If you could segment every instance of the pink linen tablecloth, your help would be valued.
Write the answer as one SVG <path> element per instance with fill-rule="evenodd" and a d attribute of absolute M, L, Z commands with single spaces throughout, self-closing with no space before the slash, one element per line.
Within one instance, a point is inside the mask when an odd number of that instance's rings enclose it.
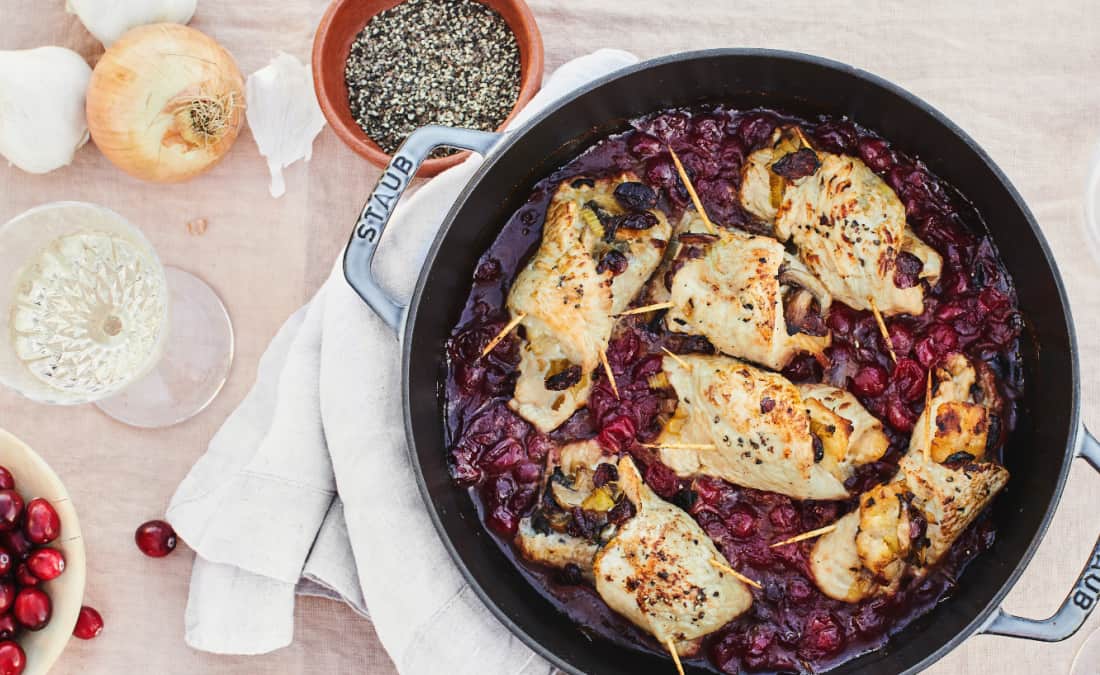
<path fill-rule="evenodd" d="M 394 670 L 368 623 L 340 603 L 304 598 L 298 602 L 296 643 L 284 650 L 260 657 L 219 657 L 188 650 L 181 636 L 192 554 L 184 548 L 165 560 L 144 559 L 132 544 L 134 526 L 162 513 L 168 498 L 215 431 L 250 387 L 260 354 L 283 321 L 310 297 L 327 275 L 377 171 L 346 149 L 327 128 L 315 142 L 313 161 L 287 171 L 288 195 L 277 201 L 268 197 L 268 174 L 249 134 L 245 131 L 229 157 L 210 174 L 179 186 L 141 184 L 116 170 L 89 143 L 69 167 L 45 176 L 31 176 L 0 165 L 0 223 L 31 206 L 61 198 L 95 201 L 115 209 L 142 227 L 166 262 L 197 272 L 219 291 L 236 323 L 237 357 L 227 387 L 209 410 L 183 425 L 163 431 L 138 431 L 115 423 L 89 407 L 48 409 L 0 390 L 0 424 L 35 447 L 65 479 L 81 516 L 90 556 L 87 601 L 101 610 L 108 626 L 99 640 L 71 643 L 54 672 L 100 674 L 142 671 L 168 675 L 188 673 L 388 673 Z M 1073 303 L 1082 355 L 1085 419 L 1100 428 L 1100 275 L 1083 233 L 1082 198 L 1089 158 L 1100 137 L 1100 5 L 1089 0 L 858 2 L 694 0 L 685 4 L 657 1 L 532 0 L 546 43 L 547 69 L 601 46 L 624 48 L 644 58 L 706 47 L 747 46 L 793 49 L 838 59 L 887 77 L 927 100 L 969 132 L 1005 170 L 1033 209 L 1056 254 Z M 1008 610 L 1030 616 L 1046 616 L 1058 605 L 1077 574 L 1097 534 L 1098 478 L 1080 462 L 1071 474 L 1063 502 L 1036 558 L 1006 602 Z M 225 44 L 247 75 L 262 66 L 281 49 L 307 61 L 313 32 L 326 0 L 201 0 L 193 25 Z M 993 637 L 974 637 L 930 670 L 935 673 L 1035 672 L 1067 673 L 1078 646 L 1100 623 L 1095 616 L 1075 638 L 1060 644 L 1042 645 Z M 102 49 L 63 8 L 63 0 L 0 0 L 0 50 L 55 44 L 73 48 L 94 63 Z M 205 217 L 210 227 L 201 237 L 188 233 L 186 222 Z"/>

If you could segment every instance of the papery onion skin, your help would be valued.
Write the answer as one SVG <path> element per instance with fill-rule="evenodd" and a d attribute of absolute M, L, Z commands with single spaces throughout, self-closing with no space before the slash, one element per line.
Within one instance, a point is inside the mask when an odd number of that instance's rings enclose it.
<path fill-rule="evenodd" d="M 143 180 L 166 183 L 184 181 L 206 171 L 223 158 L 236 139 L 244 119 L 244 81 L 232 56 L 212 39 L 191 27 L 163 22 L 132 29 L 106 51 L 93 72 L 87 95 L 87 114 L 90 133 L 99 150 L 123 171 Z M 206 126 L 196 127 L 200 120 Z"/>

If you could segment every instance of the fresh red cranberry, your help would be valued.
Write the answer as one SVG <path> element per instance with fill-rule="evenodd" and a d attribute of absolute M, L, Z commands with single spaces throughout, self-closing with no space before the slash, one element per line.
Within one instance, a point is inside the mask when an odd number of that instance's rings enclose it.
<path fill-rule="evenodd" d="M 0 466 L 0 489 L 15 489 L 15 482 L 13 474 L 6 467 Z"/>
<path fill-rule="evenodd" d="M 79 639 L 90 640 L 100 635 L 104 627 L 104 622 L 102 617 L 98 611 L 89 606 L 82 606 L 78 616 L 77 622 L 74 628 L 73 635 Z"/>
<path fill-rule="evenodd" d="M 0 576 L 4 576 L 10 573 L 15 565 L 14 559 L 11 553 L 6 549 L 0 546 Z"/>
<path fill-rule="evenodd" d="M 5 641 L 0 643 L 0 675 L 20 675 L 24 670 L 26 666 L 26 656 L 22 648 L 15 641 Z"/>
<path fill-rule="evenodd" d="M 168 555 L 175 549 L 177 542 L 176 533 L 170 524 L 162 520 L 151 520 L 138 527 L 135 533 L 135 541 L 139 549 L 147 556 L 158 558 Z"/>
<path fill-rule="evenodd" d="M 52 614 L 52 604 L 48 595 L 39 588 L 23 588 L 15 598 L 13 613 L 17 621 L 24 627 L 32 631 L 40 630 L 48 624 Z"/>
<path fill-rule="evenodd" d="M 26 563 L 28 568 L 34 576 L 43 581 L 50 581 L 61 575 L 65 569 L 65 560 L 63 554 L 57 549 L 46 547 L 37 550 L 31 554 Z"/>
<path fill-rule="evenodd" d="M 22 530 L 17 529 L 0 534 L 0 540 L 11 555 L 13 564 L 18 561 L 25 560 L 30 554 L 33 549 L 33 544 L 26 537 Z"/>
<path fill-rule="evenodd" d="M 13 638 L 19 631 L 19 627 L 12 614 L 9 612 L 0 616 L 0 640 L 8 640 Z"/>
<path fill-rule="evenodd" d="M 30 569 L 25 562 L 18 564 L 15 572 L 14 577 L 20 587 L 33 587 L 38 585 L 40 581 L 30 570 Z"/>
<path fill-rule="evenodd" d="M 24 525 L 24 531 L 31 542 L 38 545 L 43 545 L 53 541 L 59 536 L 61 529 L 61 524 L 59 516 L 53 506 L 43 498 L 37 498 L 30 501 L 26 507 L 26 519 Z"/>
<path fill-rule="evenodd" d="M 887 384 L 887 371 L 881 366 L 877 364 L 862 366 L 853 379 L 852 384 L 852 391 L 858 395 L 866 397 L 876 397 L 880 395 L 885 391 Z"/>
<path fill-rule="evenodd" d="M 10 581 L 0 581 L 0 613 L 6 613 L 13 606 L 17 592 L 14 583 Z"/>
<path fill-rule="evenodd" d="M 0 489 L 0 531 L 11 530 L 15 528 L 20 518 L 23 514 L 24 506 L 24 502 L 21 496 L 13 489 Z"/>

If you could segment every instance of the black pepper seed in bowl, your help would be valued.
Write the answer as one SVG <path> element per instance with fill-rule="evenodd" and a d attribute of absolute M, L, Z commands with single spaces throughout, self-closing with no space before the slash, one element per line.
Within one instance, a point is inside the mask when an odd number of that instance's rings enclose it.
<path fill-rule="evenodd" d="M 521 74 L 520 48 L 514 33 L 499 13 L 476 0 L 408 0 L 373 17 L 356 37 L 348 55 L 344 72 L 351 114 L 360 128 L 387 154 L 392 154 L 411 131 L 423 125 L 436 124 L 490 131 L 498 128 L 510 114 L 520 94 Z M 431 156 L 441 157 L 458 151 L 442 148 Z"/>

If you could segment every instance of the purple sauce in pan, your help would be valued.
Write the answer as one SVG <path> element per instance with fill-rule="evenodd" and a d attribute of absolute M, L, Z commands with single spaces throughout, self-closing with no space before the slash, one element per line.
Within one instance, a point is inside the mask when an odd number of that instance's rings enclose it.
<path fill-rule="evenodd" d="M 835 303 L 827 321 L 834 335 L 826 371 L 809 356 L 796 359 L 783 373 L 796 382 L 825 381 L 853 392 L 870 412 L 883 422 L 892 444 L 882 460 L 862 468 L 850 485 L 862 491 L 893 476 L 923 404 L 927 369 L 955 350 L 987 363 L 998 377 L 1006 403 L 1002 420 L 1004 433 L 1012 429 L 1023 382 L 1018 340 L 1022 325 L 1013 285 L 976 211 L 918 162 L 892 149 L 887 141 L 844 119 L 803 120 L 768 110 L 739 111 L 720 108 L 663 111 L 635 121 L 631 130 L 601 141 L 537 185 L 479 261 L 464 312 L 447 346 L 446 420 L 452 477 L 469 490 L 489 530 L 529 579 L 585 632 L 663 654 L 665 648 L 605 606 L 594 590 L 570 573 L 531 565 L 514 554 L 510 544 L 518 522 L 535 507 L 546 455 L 553 445 L 596 436 L 607 451 L 629 451 L 644 469 L 645 480 L 655 492 L 685 508 L 700 524 L 735 568 L 762 584 L 749 611 L 709 637 L 696 663 L 724 672 L 821 671 L 875 648 L 949 595 L 968 562 L 992 545 L 996 528 L 986 513 L 975 520 L 933 572 L 918 580 L 906 579 L 897 594 L 850 604 L 828 599 L 814 585 L 807 562 L 812 540 L 770 549 L 771 542 L 826 525 L 853 508 L 857 500 L 834 502 L 796 501 L 781 495 L 737 487 L 718 479 L 681 480 L 638 444 L 654 440 L 659 433 L 660 394 L 650 389 L 646 379 L 660 369 L 662 346 L 676 353 L 713 352 L 706 339 L 672 333 L 637 316 L 622 320 L 607 353 L 622 398 L 615 398 L 603 373 L 598 374 L 588 405 L 550 434 L 542 434 L 507 408 L 517 374 L 519 342 L 513 333 L 484 359 L 478 355 L 509 319 L 503 304 L 511 281 L 537 247 L 548 201 L 559 183 L 578 175 L 597 176 L 631 169 L 660 194 L 660 205 L 675 219 L 690 201 L 665 148 L 670 144 L 685 165 L 710 218 L 721 225 L 752 226 L 736 199 L 744 157 L 767 142 L 777 124 L 798 122 L 820 150 L 859 156 L 899 194 L 914 232 L 944 257 L 941 280 L 926 293 L 924 314 L 886 320 L 899 363 L 894 364 L 871 314 Z"/>

